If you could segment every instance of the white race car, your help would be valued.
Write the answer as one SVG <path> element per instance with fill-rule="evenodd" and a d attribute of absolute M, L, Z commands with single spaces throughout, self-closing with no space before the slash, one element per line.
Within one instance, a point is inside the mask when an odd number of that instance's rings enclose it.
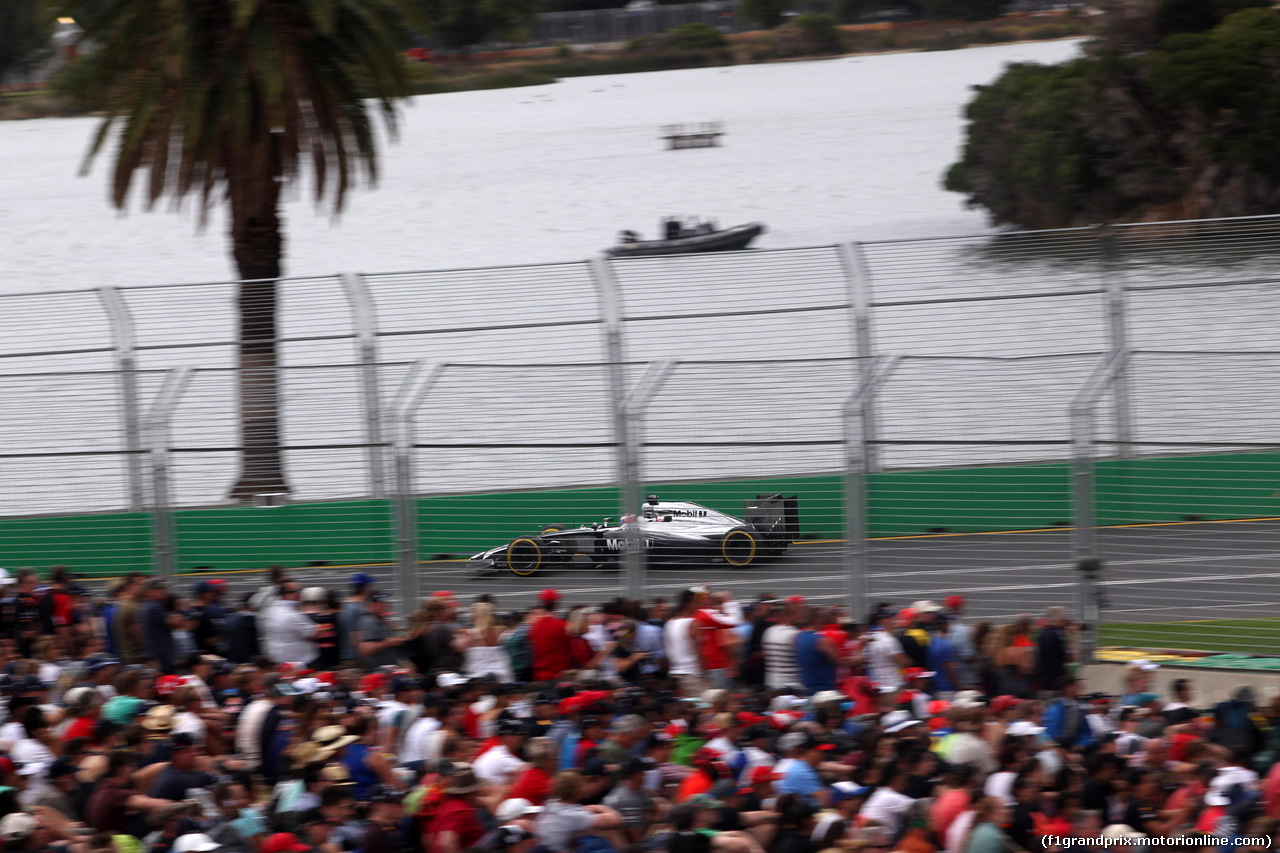
<path fill-rule="evenodd" d="M 546 524 L 538 533 L 523 536 L 475 555 L 468 560 L 468 568 L 476 574 L 505 569 L 522 576 L 532 575 L 544 567 L 574 567 L 590 569 L 618 566 L 624 553 L 631 547 L 643 547 L 648 562 L 661 564 L 724 563 L 741 568 L 750 565 L 765 557 L 780 554 L 799 536 L 797 498 L 775 494 L 744 501 L 744 518 L 737 518 L 700 504 L 683 501 L 665 501 L 650 495 L 639 518 L 625 518 L 616 524 L 607 518 L 601 523 L 578 527 L 561 524 Z"/>

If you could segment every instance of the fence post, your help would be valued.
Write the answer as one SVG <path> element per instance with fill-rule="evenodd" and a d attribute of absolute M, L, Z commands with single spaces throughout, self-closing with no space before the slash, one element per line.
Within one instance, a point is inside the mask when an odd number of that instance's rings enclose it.
<path fill-rule="evenodd" d="M 150 463 L 152 486 L 152 534 L 156 576 L 168 579 L 175 574 L 177 557 L 173 524 L 169 464 L 169 424 L 172 413 L 195 372 L 191 367 L 174 367 L 167 372 L 162 384 L 146 414 L 143 424 Z"/>
<path fill-rule="evenodd" d="M 849 615 L 861 621 L 869 611 L 867 604 L 867 578 L 869 571 L 869 503 L 868 499 L 869 445 L 873 439 L 868 435 L 866 418 L 870 402 L 901 363 L 901 357 L 881 354 L 872 357 L 864 369 L 856 390 L 844 403 L 842 413 L 845 437 L 846 466 L 845 487 L 845 510 L 846 534 L 844 554 L 845 591 Z"/>
<path fill-rule="evenodd" d="M 402 617 L 407 619 L 415 609 L 420 596 L 418 581 L 419 566 L 418 557 L 419 544 L 417 506 L 413 480 L 414 415 L 422 400 L 442 375 L 447 365 L 420 360 L 412 364 L 396 394 L 392 411 L 393 415 L 395 490 L 396 513 L 395 517 L 397 581 Z"/>
<path fill-rule="evenodd" d="M 624 576 L 624 595 L 629 598 L 643 598 L 646 560 L 639 521 L 642 516 L 645 498 L 643 486 L 642 460 L 643 446 L 643 416 L 645 408 L 660 389 L 678 364 L 677 360 L 668 358 L 649 362 L 644 372 L 627 394 L 620 407 L 627 435 L 624 447 L 626 472 L 622 522 L 627 546 L 623 553 Z"/>
<path fill-rule="evenodd" d="M 116 363 L 119 374 L 122 408 L 122 427 L 126 456 L 125 463 L 129 510 L 140 511 L 147 505 L 143 474 L 143 456 L 141 419 L 137 383 L 137 367 L 135 351 L 135 330 L 128 307 L 117 288 L 109 286 L 98 287 L 98 293 L 108 317 L 114 342 Z"/>
<path fill-rule="evenodd" d="M 1096 229 L 1102 261 L 1106 294 L 1109 347 L 1112 352 L 1129 353 L 1126 290 L 1113 227 L 1102 225 Z M 1124 459 L 1133 458 L 1133 434 L 1130 387 L 1127 370 L 1122 369 L 1114 378 L 1112 387 L 1115 412 L 1115 437 L 1118 444 L 1118 457 Z"/>
<path fill-rule="evenodd" d="M 340 275 L 341 285 L 350 305 L 357 341 L 361 390 L 363 398 L 368 464 L 371 494 L 376 499 L 386 498 L 386 472 L 382 404 L 379 386 L 377 340 L 377 323 L 376 310 L 371 294 L 363 276 L 357 273 L 346 272 Z"/>
<path fill-rule="evenodd" d="M 1116 351 L 1104 357 L 1071 403 L 1069 414 L 1072 444 L 1072 553 L 1077 570 L 1076 593 L 1077 612 L 1084 629 L 1081 633 L 1081 663 L 1092 663 L 1097 643 L 1100 614 L 1098 603 L 1099 556 L 1096 540 L 1096 507 L 1094 410 L 1099 399 L 1124 371 L 1128 355 L 1123 351 Z"/>
<path fill-rule="evenodd" d="M 643 501 L 643 485 L 639 477 L 639 449 L 636 445 L 625 407 L 628 392 L 625 371 L 625 365 L 622 300 L 620 287 L 609 261 L 601 256 L 589 261 L 591 276 L 599 298 L 603 330 L 605 355 L 611 399 L 612 427 L 615 445 L 615 462 L 619 499 L 619 517 L 641 510 L 635 496 Z M 633 577 L 642 577 L 644 572 L 643 555 L 629 550 L 624 555 L 624 573 L 629 585 Z M 627 586 L 627 597 L 639 597 Z"/>
<path fill-rule="evenodd" d="M 872 311 L 872 278 L 861 243 L 840 244 L 840 256 L 845 276 L 853 322 L 854 352 L 857 357 L 857 374 L 859 379 L 865 378 L 867 371 L 871 369 L 874 352 Z M 865 446 L 867 471 L 872 472 L 878 470 L 877 449 L 873 442 L 877 436 L 877 426 L 874 395 L 864 401 L 865 410 L 861 416 L 867 442 Z"/>

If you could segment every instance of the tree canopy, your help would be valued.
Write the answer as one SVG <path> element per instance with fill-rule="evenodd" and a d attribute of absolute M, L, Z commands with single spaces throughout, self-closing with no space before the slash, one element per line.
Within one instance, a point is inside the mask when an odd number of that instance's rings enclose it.
<path fill-rule="evenodd" d="M 88 46 L 73 76 L 86 100 L 106 105 L 106 116 L 90 149 L 90 158 L 113 141 L 112 201 L 123 209 L 137 177 L 145 172 L 144 198 L 149 207 L 162 198 L 197 197 L 202 211 L 225 201 L 229 207 L 231 250 L 241 282 L 238 296 L 240 407 L 242 470 L 231 496 L 244 500 L 288 491 L 282 464 L 279 419 L 276 280 L 281 276 L 284 245 L 280 195 L 309 165 L 317 202 L 327 200 L 336 213 L 359 178 L 376 179 L 378 162 L 373 116 L 379 111 L 392 131 L 396 128 L 396 100 L 408 92 L 408 74 L 401 51 L 408 40 L 409 9 L 398 0 L 111 0 L 53 0 L 56 13 L 77 18 Z"/>
<path fill-rule="evenodd" d="M 1092 46 L 1090 55 L 1056 66 L 1012 65 L 995 83 L 981 88 L 966 110 L 969 123 L 962 159 L 945 174 L 945 188 L 966 194 L 969 205 L 987 208 L 995 222 L 1037 228 L 1092 224 L 1105 221 L 1247 215 L 1280 212 L 1280 14 L 1268 8 L 1248 8 L 1228 15 L 1205 30 L 1182 29 L 1147 49 L 1134 49 L 1133 28 Z M 1148 22 L 1192 19 L 1159 13 L 1176 3 L 1150 5 Z"/>
<path fill-rule="evenodd" d="M 40 0 L 0 0 L 0 84 L 11 75 L 29 73 L 31 69 L 48 55 L 51 33 L 49 23 L 40 14 Z"/>
<path fill-rule="evenodd" d="M 500 38 L 506 35 L 514 35 L 514 31 L 529 23 L 537 9 L 536 0 L 416 0 L 431 33 L 451 48 L 462 48 L 477 44 L 489 38 Z"/>

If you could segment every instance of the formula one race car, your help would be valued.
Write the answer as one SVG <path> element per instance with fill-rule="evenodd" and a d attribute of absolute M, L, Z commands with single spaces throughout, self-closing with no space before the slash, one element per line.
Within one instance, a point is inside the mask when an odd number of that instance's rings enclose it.
<path fill-rule="evenodd" d="M 650 495 L 639 518 L 629 517 L 616 524 L 609 520 L 581 527 L 558 524 L 545 525 L 542 530 L 472 556 L 468 561 L 469 570 L 479 573 L 505 568 L 520 576 L 532 575 L 542 567 L 567 567 L 593 569 L 619 566 L 624 553 L 632 547 L 643 548 L 649 564 L 683 565 L 693 563 L 722 562 L 735 567 L 746 567 L 766 557 L 783 553 L 798 536 L 797 498 L 775 494 L 744 501 L 744 517 L 740 519 L 692 502 L 662 501 L 656 496 Z"/>

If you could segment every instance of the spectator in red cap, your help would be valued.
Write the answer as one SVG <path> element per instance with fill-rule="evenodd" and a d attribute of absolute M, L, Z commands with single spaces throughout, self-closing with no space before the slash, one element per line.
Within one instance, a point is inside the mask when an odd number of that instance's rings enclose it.
<path fill-rule="evenodd" d="M 301 842 L 295 834 L 282 832 L 273 834 L 264 839 L 261 845 L 261 853 L 310 853 L 312 848 Z"/>
<path fill-rule="evenodd" d="M 569 646 L 566 623 L 555 615 L 555 610 L 560 599 L 559 593 L 553 589 L 545 589 L 537 596 L 530 632 L 533 677 L 535 681 L 553 681 L 569 668 Z"/>
<path fill-rule="evenodd" d="M 967 602 L 963 596 L 954 594 L 944 598 L 945 618 L 949 625 L 948 636 L 955 650 L 959 663 L 960 689 L 974 688 L 977 684 L 975 670 L 975 660 L 978 650 L 973 627 L 964 622 L 964 613 Z"/>
<path fill-rule="evenodd" d="M 195 584 L 194 590 L 196 597 L 193 609 L 195 613 L 194 626 L 192 634 L 198 651 L 209 654 L 219 654 L 223 651 L 221 645 L 225 636 L 224 627 L 226 616 L 221 600 L 226 587 L 223 578 L 203 579 Z"/>

